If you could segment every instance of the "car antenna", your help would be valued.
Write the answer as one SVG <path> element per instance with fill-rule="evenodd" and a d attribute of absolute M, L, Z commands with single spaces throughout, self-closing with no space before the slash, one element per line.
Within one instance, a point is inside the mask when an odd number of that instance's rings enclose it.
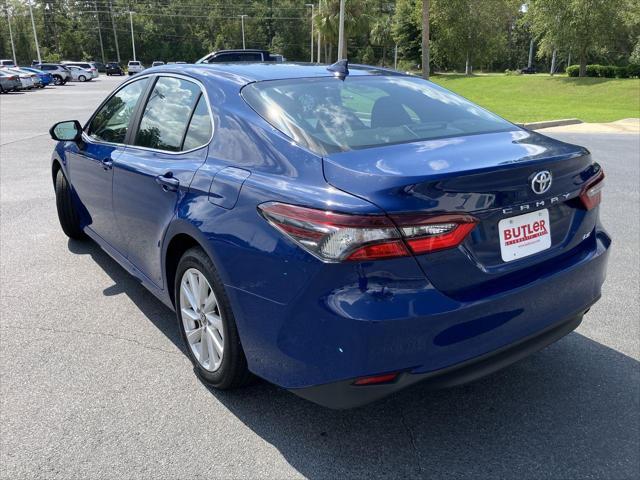
<path fill-rule="evenodd" d="M 333 72 L 336 77 L 344 81 L 349 74 L 348 63 L 348 59 L 342 59 L 344 60 L 339 60 L 333 64 L 326 68 L 328 71 Z"/>

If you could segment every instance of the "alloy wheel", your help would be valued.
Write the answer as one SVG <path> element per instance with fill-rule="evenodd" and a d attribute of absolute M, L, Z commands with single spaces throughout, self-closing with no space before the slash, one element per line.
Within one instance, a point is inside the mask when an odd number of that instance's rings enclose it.
<path fill-rule="evenodd" d="M 222 362 L 224 351 L 224 327 L 218 302 L 211 286 L 203 273 L 195 268 L 189 268 L 183 274 L 180 285 L 180 315 L 188 345 L 194 357 L 205 370 L 212 372 L 217 370 Z"/>

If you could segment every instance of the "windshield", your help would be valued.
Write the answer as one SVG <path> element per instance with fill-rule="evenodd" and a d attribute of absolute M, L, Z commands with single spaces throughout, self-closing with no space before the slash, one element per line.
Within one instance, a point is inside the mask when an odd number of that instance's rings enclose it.
<path fill-rule="evenodd" d="M 351 76 L 342 81 L 336 78 L 322 78 L 263 81 L 247 85 L 241 92 L 246 102 L 270 124 L 300 144 L 321 155 L 338 152 L 441 138 L 512 130 L 517 128 L 510 123 L 453 93 L 421 78 L 395 75 L 391 76 Z"/>

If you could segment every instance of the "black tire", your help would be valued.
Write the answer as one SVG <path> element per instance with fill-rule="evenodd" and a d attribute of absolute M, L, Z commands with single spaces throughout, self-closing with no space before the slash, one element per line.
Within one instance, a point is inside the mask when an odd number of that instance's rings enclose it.
<path fill-rule="evenodd" d="M 181 258 L 177 268 L 174 286 L 175 303 L 178 326 L 187 354 L 194 366 L 195 371 L 202 381 L 218 389 L 226 390 L 240 387 L 250 382 L 253 377 L 248 369 L 245 355 L 240 340 L 231 306 L 222 282 L 213 263 L 206 253 L 199 247 L 194 247 L 185 252 Z M 203 273 L 211 286 L 218 302 L 219 311 L 222 319 L 224 331 L 224 347 L 221 366 L 212 372 L 202 367 L 194 356 L 188 343 L 181 316 L 180 293 L 180 286 L 183 275 L 190 268 L 194 268 Z"/>
<path fill-rule="evenodd" d="M 56 206 L 60 225 L 65 234 L 70 238 L 80 240 L 87 237 L 81 229 L 79 216 L 77 211 L 74 207 L 71 188 L 61 169 L 57 171 L 55 183 Z"/>
<path fill-rule="evenodd" d="M 86 82 L 86 77 L 84 75 L 80 75 L 78 78 L 79 81 L 82 82 Z"/>
<path fill-rule="evenodd" d="M 53 75 L 54 85 L 62 85 L 63 83 L 62 77 L 58 75 Z"/>

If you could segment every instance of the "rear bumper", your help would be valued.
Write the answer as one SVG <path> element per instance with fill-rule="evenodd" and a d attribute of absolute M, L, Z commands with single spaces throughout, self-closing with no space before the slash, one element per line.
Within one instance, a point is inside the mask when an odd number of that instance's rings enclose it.
<path fill-rule="evenodd" d="M 402 373 L 392 382 L 383 384 L 363 386 L 354 385 L 354 379 L 344 381 L 298 389 L 289 389 L 292 393 L 325 407 L 336 409 L 346 409 L 361 406 L 387 396 L 417 383 L 432 389 L 446 388 L 474 381 L 508 366 L 528 356 L 560 339 L 578 327 L 582 320 L 584 311 L 578 315 L 570 318 L 515 343 L 453 366 L 436 371 L 419 374 L 414 374 L 407 372 Z"/>
<path fill-rule="evenodd" d="M 361 405 L 420 381 L 427 380 L 435 386 L 445 386 L 472 380 L 507 365 L 560 338 L 576 328 L 584 312 L 599 299 L 606 272 L 610 239 L 599 226 L 572 256 L 543 272 L 536 271 L 528 280 L 498 293 L 487 291 L 474 300 L 464 301 L 449 297 L 418 276 L 422 272 L 410 272 L 411 264 L 401 259 L 358 264 L 334 264 L 320 267 L 289 287 L 296 293 L 291 302 L 279 303 L 227 285 L 250 370 L 260 377 L 319 403 L 337 408 Z M 374 386 L 352 386 L 355 378 L 402 371 L 394 383 Z M 336 278 L 341 278 L 343 283 L 336 286 Z"/>

